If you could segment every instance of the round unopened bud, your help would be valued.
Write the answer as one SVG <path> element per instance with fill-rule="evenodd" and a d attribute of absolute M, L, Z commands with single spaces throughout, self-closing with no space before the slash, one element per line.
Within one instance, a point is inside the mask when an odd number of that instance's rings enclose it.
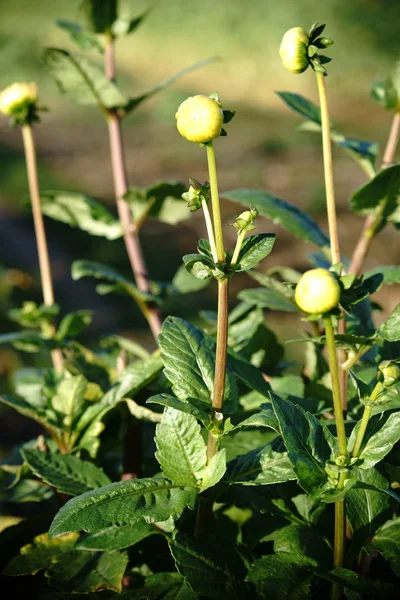
<path fill-rule="evenodd" d="M 385 387 L 389 387 L 398 381 L 400 377 L 400 369 L 399 365 L 391 361 L 384 361 L 379 365 L 379 369 L 383 375 L 383 383 Z"/>
<path fill-rule="evenodd" d="M 295 300 L 300 309 L 309 314 L 324 314 L 336 307 L 340 300 L 340 286 L 334 275 L 328 270 L 321 268 L 317 268 L 308 271 L 302 275 L 296 287 L 295 294 Z"/>
<path fill-rule="evenodd" d="M 233 226 L 240 232 L 244 231 L 248 232 L 254 229 L 253 223 L 258 215 L 258 211 L 254 208 L 250 208 L 250 209 L 243 212 L 235 219 Z"/>
<path fill-rule="evenodd" d="M 25 110 L 28 112 L 30 107 L 36 104 L 37 100 L 37 87 L 35 83 L 31 82 L 32 83 L 15 83 L 3 90 L 0 94 L 0 112 L 8 116 L 15 116 Z"/>
<path fill-rule="evenodd" d="M 210 98 L 203 95 L 199 95 L 187 98 L 180 106 L 175 116 L 177 121 L 177 127 L 180 134 L 189 141 L 197 143 L 206 143 L 218 137 L 221 133 L 224 117 L 222 109 L 218 102 Z"/>
<path fill-rule="evenodd" d="M 309 64 L 308 54 L 307 51 L 309 43 L 309 38 L 306 32 L 300 27 L 293 27 L 284 34 L 280 47 L 279 54 L 285 67 L 286 68 L 293 73 L 299 74 L 305 71 Z"/>

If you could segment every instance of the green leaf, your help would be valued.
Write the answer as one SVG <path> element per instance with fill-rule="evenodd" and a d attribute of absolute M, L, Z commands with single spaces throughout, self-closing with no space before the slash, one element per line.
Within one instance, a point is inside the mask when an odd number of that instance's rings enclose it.
<path fill-rule="evenodd" d="M 126 397 L 133 396 L 159 376 L 161 372 L 162 366 L 161 359 L 157 356 L 151 356 L 150 358 L 137 361 L 126 368 L 120 375 L 115 383 L 100 401 L 90 405 L 81 416 L 73 432 L 75 441 L 81 436 L 79 440 L 79 447 L 86 449 L 93 458 L 96 455 L 99 444 L 98 437 L 104 427 L 101 421 L 104 416 Z"/>
<path fill-rule="evenodd" d="M 238 430 L 243 428 L 254 427 L 258 427 L 271 429 L 279 433 L 279 423 L 273 410 L 271 406 L 263 406 L 263 410 L 245 419 L 230 429 L 226 431 L 223 435 L 228 435 Z"/>
<path fill-rule="evenodd" d="M 90 462 L 82 460 L 76 456 L 64 454 L 51 454 L 33 449 L 24 448 L 21 451 L 22 456 L 32 471 L 36 475 L 43 481 L 55 488 L 60 492 L 73 496 L 110 484 L 110 480 L 102 470 Z"/>
<path fill-rule="evenodd" d="M 20 324 L 25 327 L 39 327 L 45 324 L 52 322 L 59 313 L 59 308 L 57 304 L 53 304 L 49 306 L 44 304 L 38 305 L 32 301 L 23 302 L 22 308 L 13 308 L 8 311 L 8 317 L 12 320 Z"/>
<path fill-rule="evenodd" d="M 97 201 L 83 194 L 76 192 L 46 190 L 41 193 L 41 203 L 43 214 L 53 219 L 67 224 L 72 227 L 76 227 L 92 235 L 104 237 L 109 240 L 114 240 L 122 237 L 122 230 L 120 222 L 107 208 Z"/>
<path fill-rule="evenodd" d="M 142 23 L 148 15 L 151 10 L 147 10 L 139 16 L 133 19 L 125 16 L 118 15 L 117 19 L 113 23 L 111 29 L 113 36 L 119 37 L 133 33 Z"/>
<path fill-rule="evenodd" d="M 313 497 L 320 497 L 327 482 L 327 474 L 325 470 L 325 462 L 330 458 L 331 450 L 325 438 L 323 428 L 314 416 L 291 402 L 280 398 L 274 394 L 271 394 L 271 399 L 275 413 L 279 421 L 283 439 L 301 487 Z"/>
<path fill-rule="evenodd" d="M 54 410 L 61 415 L 63 425 L 67 428 L 72 429 L 81 415 L 82 411 L 86 404 L 85 396 L 88 383 L 86 379 L 81 375 L 66 377 L 58 384 L 56 394 L 51 398 L 51 403 Z"/>
<path fill-rule="evenodd" d="M 223 540 L 219 541 L 214 538 L 193 540 L 187 536 L 179 534 L 170 542 L 170 549 L 178 571 L 185 578 L 196 595 L 221 600 L 243 600 L 243 598 L 252 597 L 251 592 L 243 582 L 245 574 L 245 567 L 234 547 L 229 547 Z"/>
<path fill-rule="evenodd" d="M 211 403 L 214 386 L 215 356 L 216 349 L 215 342 L 203 332 L 184 320 L 168 316 L 163 325 L 159 340 L 159 344 L 165 373 L 172 385 L 172 389 L 178 398 L 185 401 L 191 398 L 199 400 L 205 404 L 205 412 Z M 224 412 L 230 414 L 235 411 L 238 404 L 238 391 L 232 371 L 228 364 L 226 376 L 224 400 Z"/>
<path fill-rule="evenodd" d="M 321 112 L 319 107 L 301 95 L 289 92 L 275 92 L 283 101 L 290 108 L 302 116 L 311 121 L 317 124 L 321 125 Z"/>
<path fill-rule="evenodd" d="M 383 274 L 383 284 L 391 285 L 392 284 L 400 284 L 400 266 L 394 265 L 382 265 L 384 266 L 379 266 L 365 273 L 365 277 L 367 278 L 377 274 Z"/>
<path fill-rule="evenodd" d="M 309 596 L 312 574 L 307 567 L 315 566 L 316 562 L 302 553 L 279 552 L 274 554 L 263 556 L 255 561 L 248 574 L 247 579 L 253 582 L 258 582 L 258 589 L 263 598 L 274 598 L 274 600 L 286 600 L 290 598 L 301 600 Z"/>
<path fill-rule="evenodd" d="M 211 280 L 210 278 L 202 279 L 198 279 L 190 274 L 186 269 L 184 265 L 181 265 L 175 274 L 172 280 L 172 291 L 181 294 L 196 292 L 202 289 L 207 286 Z"/>
<path fill-rule="evenodd" d="M 0 344 L 6 344 L 10 343 L 17 349 L 27 352 L 37 352 L 41 349 L 46 347 L 46 341 L 41 334 L 35 331 L 20 331 L 16 332 L 13 332 L 0 335 Z"/>
<path fill-rule="evenodd" d="M 128 554 L 124 552 L 103 553 L 82 551 L 73 551 L 63 556 L 61 560 L 56 562 L 51 565 L 46 574 L 49 579 L 49 584 L 69 591 L 74 594 L 79 593 L 88 593 L 106 589 L 113 590 L 120 593 L 122 589 L 122 581 L 128 562 Z"/>
<path fill-rule="evenodd" d="M 211 64 L 217 60 L 217 58 L 211 58 L 195 63 L 192 65 L 181 70 L 172 76 L 164 80 L 137 97 L 130 99 L 128 104 L 125 108 L 125 114 L 127 114 L 135 109 L 145 100 L 151 97 L 164 89 L 173 83 L 181 77 L 191 72 L 209 64 Z"/>
<path fill-rule="evenodd" d="M 213 277 L 218 280 L 222 280 L 226 277 L 225 273 L 220 269 L 216 265 L 212 259 L 206 256 L 198 254 L 183 255 L 184 268 L 194 277 L 201 280 L 205 280 L 211 277 Z"/>
<path fill-rule="evenodd" d="M 386 201 L 382 216 L 389 221 L 398 222 L 399 218 L 398 211 L 400 191 L 400 165 L 396 164 L 381 171 L 366 184 L 354 193 L 350 201 L 350 207 L 352 211 L 359 214 L 368 215 L 373 214 L 382 201 Z"/>
<path fill-rule="evenodd" d="M 335 144 L 345 149 L 355 161 L 359 163 L 366 172 L 370 175 L 374 173 L 374 166 L 379 148 L 379 144 L 372 142 L 357 139 L 344 136 L 341 132 L 332 127 L 331 130 L 331 138 Z M 303 130 L 321 132 L 321 113 L 319 107 L 304 97 L 298 94 L 287 92 L 277 92 L 277 94 L 285 103 L 290 108 L 308 120 L 309 121 L 301 126 Z"/>
<path fill-rule="evenodd" d="M 148 385 L 160 375 L 162 368 L 162 363 L 159 356 L 156 354 L 145 359 L 136 361 L 125 368 L 109 391 L 105 394 L 98 406 L 101 411 L 108 406 L 113 406 L 125 397 L 135 396 L 139 391 Z"/>
<path fill-rule="evenodd" d="M 383 81 L 378 81 L 373 84 L 371 91 L 371 96 L 386 109 L 389 110 L 396 108 L 397 102 L 397 93 L 391 81 L 390 77 Z"/>
<path fill-rule="evenodd" d="M 103 53 L 103 49 L 96 37 L 90 35 L 86 32 L 84 32 L 81 26 L 77 23 L 64 19 L 60 19 L 56 21 L 57 26 L 67 32 L 79 48 L 83 50 L 91 50 Z"/>
<path fill-rule="evenodd" d="M 264 288 L 256 288 L 252 289 L 242 290 L 238 293 L 238 298 L 252 305 L 255 305 L 261 308 L 267 308 L 271 310 L 290 312 L 296 312 L 299 310 L 295 302 L 287 298 L 287 296 L 283 295 L 278 291 Z"/>
<path fill-rule="evenodd" d="M 120 349 L 124 349 L 130 355 L 136 358 L 142 359 L 146 359 L 150 357 L 150 354 L 147 349 L 143 347 L 140 343 L 134 340 L 118 335 L 114 334 L 101 339 L 100 344 L 101 347 L 114 347 L 115 345 Z"/>
<path fill-rule="evenodd" d="M 1 402 L 14 409 L 19 413 L 42 424 L 42 425 L 49 426 L 52 430 L 57 431 L 58 422 L 42 408 L 34 405 L 30 404 L 21 398 L 14 397 L 9 395 L 5 395 L 0 397 L 0 402 Z"/>
<path fill-rule="evenodd" d="M 369 421 L 363 440 L 359 456 L 360 464 L 358 465 L 360 469 L 369 469 L 382 460 L 391 450 L 396 442 L 400 440 L 400 411 L 390 413 L 388 412 L 373 416 Z M 358 430 L 359 430 L 361 421 L 359 421 L 352 431 L 348 444 L 348 449 L 350 454 L 354 446 Z"/>
<path fill-rule="evenodd" d="M 291 397 L 297 398 L 299 399 L 304 397 L 305 393 L 305 386 L 302 377 L 292 374 L 288 374 L 281 377 L 271 377 L 270 384 L 272 389 L 274 393 L 285 399 L 289 399 Z"/>
<path fill-rule="evenodd" d="M 53 540 L 49 539 L 47 532 L 35 537 L 32 543 L 22 547 L 19 555 L 13 558 L 3 571 L 4 574 L 13 576 L 35 574 L 41 570 L 49 568 L 54 560 L 60 559 L 74 547 L 79 535 L 75 533 L 70 533 Z"/>
<path fill-rule="evenodd" d="M 235 353 L 243 358 L 262 371 L 270 372 L 274 372 L 279 366 L 284 354 L 283 348 L 279 343 L 275 334 L 266 327 L 263 310 L 257 306 L 253 306 L 247 303 L 241 302 L 230 314 L 228 318 L 229 322 L 228 343 Z M 249 271 L 250 274 L 255 272 Z"/>
<path fill-rule="evenodd" d="M 58 341 L 62 341 L 66 338 L 75 337 L 81 333 L 81 331 L 91 324 L 93 312 L 90 310 L 82 310 L 67 314 L 61 321 L 59 326 L 55 337 Z"/>
<path fill-rule="evenodd" d="M 267 233 L 265 234 L 258 234 L 245 238 L 240 251 L 237 264 L 234 268 L 235 271 L 243 272 L 253 268 L 262 260 L 268 256 L 272 250 L 275 241 L 276 235 Z"/>
<path fill-rule="evenodd" d="M 290 459 L 286 452 L 275 452 L 270 443 L 262 448 L 257 448 L 244 455 L 240 455 L 228 463 L 227 470 L 224 481 L 230 484 L 255 485 L 267 485 L 279 483 L 297 479 Z"/>
<path fill-rule="evenodd" d="M 257 209 L 260 214 L 269 218 L 297 237 L 321 247 L 329 247 L 329 239 L 321 230 L 315 221 L 308 215 L 295 206 L 278 198 L 268 191 L 260 190 L 240 189 L 226 192 L 223 195 L 226 199 L 243 205 L 250 206 Z"/>
<path fill-rule="evenodd" d="M 376 531 L 392 514 L 391 505 L 392 504 L 390 496 L 370 489 L 354 487 L 348 492 L 346 499 L 346 517 L 348 518 L 352 532 L 352 545 L 350 551 L 351 554 L 357 556 L 359 552 L 366 542 L 372 538 Z M 375 469 L 368 470 L 360 470 L 358 474 L 359 480 L 363 482 L 379 488 L 388 488 L 388 481 Z"/>
<path fill-rule="evenodd" d="M 111 28 L 117 18 L 118 12 L 118 4 L 117 0 L 103 0 L 100 2 L 97 0 L 83 0 L 81 3 L 80 8 L 85 19 L 85 27 L 96 33 L 102 34 Z"/>
<path fill-rule="evenodd" d="M 197 493 L 195 488 L 181 487 L 163 478 L 150 478 L 118 482 L 81 495 L 71 500 L 63 506 L 54 519 L 49 532 L 50 537 L 55 537 L 73 531 L 95 531 L 114 525 L 132 525 L 143 520 L 148 523 L 164 521 L 171 517 L 176 519 L 182 514 L 186 507 L 193 508 Z"/>
<path fill-rule="evenodd" d="M 389 317 L 386 322 L 382 324 L 379 330 L 379 335 L 387 341 L 391 342 L 400 341 L 400 304 L 398 304 Z"/>
<path fill-rule="evenodd" d="M 166 477 L 178 485 L 187 486 L 195 486 L 199 484 L 207 463 L 207 447 L 201 435 L 201 428 L 194 416 L 176 410 L 172 408 L 166 408 L 161 423 L 157 425 L 155 441 L 157 448 L 156 457 Z"/>
<path fill-rule="evenodd" d="M 259 283 L 263 286 L 273 291 L 275 291 L 285 298 L 292 300 L 294 299 L 294 290 L 290 287 L 283 283 L 277 280 L 276 278 L 258 271 L 252 271 L 249 275 Z"/>
<path fill-rule="evenodd" d="M 371 543 L 367 547 L 367 552 L 370 553 L 377 551 L 381 553 L 386 560 L 390 561 L 392 569 L 396 576 L 400 578 L 400 548 L 399 544 L 400 534 L 400 517 L 387 522 L 383 525 L 380 528 L 376 533 Z"/>
<path fill-rule="evenodd" d="M 57 83 L 61 91 L 65 93 L 78 103 L 86 105 L 92 105 L 96 104 L 109 109 L 128 106 L 129 100 L 125 95 L 121 93 L 116 84 L 107 78 L 102 67 L 89 61 L 84 57 L 59 48 L 46 48 L 43 52 L 43 59 Z"/>
<path fill-rule="evenodd" d="M 186 191 L 186 187 L 182 183 L 175 181 L 161 181 L 147 188 L 141 188 L 137 187 L 129 189 L 124 198 L 130 207 L 132 212 L 133 221 L 138 224 L 142 223 L 147 216 L 155 218 L 170 225 L 174 225 L 181 221 L 186 220 L 190 217 L 190 213 L 184 200 L 181 195 Z"/>
<path fill-rule="evenodd" d="M 332 552 L 328 545 L 326 540 L 316 527 L 294 523 L 281 528 L 274 536 L 274 553 L 286 552 L 293 554 L 304 555 L 319 564 L 330 568 L 332 560 Z"/>
<path fill-rule="evenodd" d="M 81 260 L 73 262 L 71 272 L 73 280 L 78 280 L 85 276 L 93 277 L 96 279 L 105 280 L 114 284 L 112 291 L 117 291 L 125 293 L 132 297 L 137 301 L 145 302 L 154 301 L 155 299 L 151 294 L 145 293 L 139 290 L 133 282 L 129 280 L 107 265 L 93 261 Z"/>
<path fill-rule="evenodd" d="M 265 380 L 260 370 L 253 365 L 242 356 L 232 350 L 228 350 L 227 364 L 232 371 L 235 377 L 250 389 L 255 390 L 261 394 L 266 398 L 269 398 L 270 385 Z M 225 406 L 224 411 L 225 413 Z"/>
<path fill-rule="evenodd" d="M 115 551 L 124 549 L 134 545 L 151 535 L 161 533 L 155 527 L 144 522 L 139 522 L 132 526 L 113 526 L 91 533 L 81 535 L 76 545 L 76 549 L 95 551 Z"/>
<path fill-rule="evenodd" d="M 206 426 L 211 426 L 211 406 L 208 407 L 209 411 L 207 412 L 204 410 L 205 406 L 202 402 L 190 398 L 184 401 L 178 399 L 168 394 L 164 393 L 151 396 L 145 403 L 153 403 L 172 408 L 178 411 L 192 415 L 202 422 Z"/>
<path fill-rule="evenodd" d="M 173 572 L 167 572 L 163 573 L 156 573 L 146 577 L 144 586 L 139 589 L 129 590 L 126 595 L 127 600 L 196 600 L 197 596 L 192 592 L 185 581 L 179 573 Z"/>
<path fill-rule="evenodd" d="M 203 491 L 207 489 L 216 485 L 223 477 L 226 471 L 227 466 L 226 461 L 226 453 L 225 449 L 220 449 L 210 460 L 206 466 L 204 470 L 202 475 L 201 490 Z"/>

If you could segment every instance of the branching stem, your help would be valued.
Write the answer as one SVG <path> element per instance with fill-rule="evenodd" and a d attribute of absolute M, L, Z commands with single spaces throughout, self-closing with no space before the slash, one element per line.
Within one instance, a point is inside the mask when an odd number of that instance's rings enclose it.
<path fill-rule="evenodd" d="M 110 110 L 107 114 L 114 184 L 117 208 L 123 232 L 123 236 L 128 256 L 137 286 L 142 292 L 149 293 L 150 289 L 148 274 L 137 230 L 132 221 L 131 211 L 124 197 L 128 190 L 128 182 L 125 161 L 120 118 L 115 111 Z M 161 329 L 162 324 L 158 309 L 143 302 L 138 304 L 148 323 L 156 342 Z M 105 52 L 105 70 L 107 77 L 111 80 L 115 80 L 115 65 L 113 45 L 113 39 L 110 34 L 106 39 Z"/>
<path fill-rule="evenodd" d="M 365 260 L 372 244 L 374 238 L 379 230 L 383 213 L 385 208 L 386 203 L 384 199 L 377 208 L 374 214 L 368 216 L 365 221 L 363 228 L 354 250 L 348 271 L 357 275 L 361 273 Z M 396 112 L 393 119 L 381 166 L 382 169 L 389 167 L 393 161 L 400 136 L 400 113 Z"/>

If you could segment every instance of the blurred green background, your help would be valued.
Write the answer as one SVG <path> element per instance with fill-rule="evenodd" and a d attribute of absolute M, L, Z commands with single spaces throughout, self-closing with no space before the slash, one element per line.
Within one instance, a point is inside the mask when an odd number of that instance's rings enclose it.
<path fill-rule="evenodd" d="M 299 25 L 307 29 L 316 21 L 327 23 L 326 35 L 336 41 L 328 53 L 334 60 L 329 64 L 328 91 L 333 121 L 345 134 L 385 144 L 392 117 L 372 100 L 369 89 L 374 81 L 384 78 L 400 55 L 400 2 L 385 0 L 287 0 L 280 2 L 269 0 L 163 0 L 151 3 L 145 0 L 121 1 L 121 6 L 134 17 L 150 7 L 148 18 L 136 33 L 117 42 L 118 80 L 125 92 L 135 95 L 190 64 L 211 57 L 220 57 L 219 61 L 190 74 L 141 106 L 123 124 L 130 184 L 143 186 L 165 178 L 187 181 L 190 176 L 203 181 L 207 178 L 204 150 L 183 140 L 176 131 L 174 115 L 178 106 L 188 95 L 218 91 L 225 108 L 235 109 L 238 115 L 229 126 L 229 135 L 216 143 L 221 190 L 243 187 L 264 188 L 310 212 L 326 230 L 324 188 L 320 141 L 317 135 L 296 130 L 302 120 L 286 108 L 273 92 L 288 89 L 317 101 L 315 78 L 311 69 L 300 77 L 288 73 L 281 65 L 278 54 L 281 37 L 288 28 Z M 80 21 L 79 1 L 55 2 L 51 0 L 0 0 L 0 89 L 17 80 L 38 82 L 41 104 L 50 108 L 36 128 L 41 188 L 78 190 L 113 205 L 113 189 L 106 124 L 100 112 L 91 107 L 74 105 L 60 93 L 40 57 L 43 46 L 74 48 L 66 33 L 55 27 L 56 18 Z M 27 186 L 20 134 L 0 118 L 0 242 L 2 331 L 14 329 L 4 316 L 7 308 L 28 299 L 41 300 L 30 212 L 26 207 Z M 130 275 L 123 244 L 92 237 L 47 219 L 57 299 L 63 312 L 80 308 L 93 308 L 96 315 L 88 336 L 120 331 L 152 345 L 144 322 L 127 299 L 96 296 L 93 280 L 71 281 L 70 263 L 80 257 L 106 262 Z M 202 216 L 198 213 L 176 228 L 149 220 L 141 236 L 152 279 L 168 281 L 180 265 L 182 254 L 194 251 L 198 238 L 205 235 Z M 334 149 L 335 171 L 341 243 L 344 254 L 350 254 L 363 220 L 347 212 L 348 195 L 365 182 L 365 175 L 343 152 Z M 278 235 L 275 248 L 266 265 L 282 264 L 305 270 L 308 252 L 314 251 L 265 219 L 260 219 L 257 231 L 275 231 Z M 399 262 L 400 251 L 395 232 L 390 226 L 375 243 L 367 267 Z M 200 309 L 215 308 L 215 291 L 212 286 L 203 293 L 169 303 L 165 311 L 191 318 Z M 302 327 L 298 319 L 277 314 L 267 315 L 268 326 L 287 338 Z M 3 382 L 22 358 L 4 348 L 0 355 L 0 372 Z M 387 315 L 398 301 L 398 287 L 394 286 L 375 296 Z M 225 225 L 233 222 L 239 207 L 227 202 L 223 204 Z M 232 302 L 238 289 L 255 282 L 238 276 L 234 284 Z M 234 246 L 235 229 L 226 226 L 227 243 Z M 291 345 L 288 358 L 297 357 Z"/>

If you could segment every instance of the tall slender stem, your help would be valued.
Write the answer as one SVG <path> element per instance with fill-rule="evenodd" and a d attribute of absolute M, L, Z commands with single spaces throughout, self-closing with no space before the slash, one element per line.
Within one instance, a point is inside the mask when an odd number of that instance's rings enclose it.
<path fill-rule="evenodd" d="M 231 269 L 236 266 L 239 256 L 242 245 L 246 234 L 246 230 L 243 230 L 238 233 L 237 241 L 231 261 L 230 266 Z"/>
<path fill-rule="evenodd" d="M 228 323 L 228 313 L 229 279 L 218 281 L 218 313 L 217 336 L 216 361 L 214 379 L 214 387 L 212 401 L 212 421 L 217 429 L 222 423 L 222 413 L 225 385 L 227 353 Z M 212 522 L 212 515 L 214 500 L 214 493 L 212 488 L 200 495 L 195 528 L 195 536 L 197 537 L 205 534 L 208 530 Z M 208 434 L 207 453 L 207 459 L 208 463 L 218 452 L 217 439 L 217 435 L 210 430 Z"/>
<path fill-rule="evenodd" d="M 334 331 L 331 317 L 327 316 L 323 318 L 324 323 L 332 385 L 332 392 L 339 452 L 343 456 L 347 456 L 347 442 L 344 423 L 340 390 L 339 374 Z M 343 565 L 345 546 L 345 505 L 344 500 L 335 502 L 334 548 L 334 567 L 340 567 Z M 342 594 L 342 590 L 341 586 L 337 584 L 332 584 L 331 600 L 340 600 Z M 343 489 L 346 473 L 340 473 L 337 488 L 338 490 Z"/>
<path fill-rule="evenodd" d="M 343 566 L 345 551 L 345 542 L 346 538 L 345 533 L 345 525 L 346 521 L 345 516 L 345 503 L 344 499 L 339 501 L 335 502 L 335 514 L 334 537 L 334 567 L 339 568 Z M 341 585 L 333 582 L 331 590 L 331 600 L 341 600 L 343 590 Z M 343 489 L 343 482 L 341 481 L 342 473 L 339 478 L 338 489 Z"/>
<path fill-rule="evenodd" d="M 209 462 L 218 452 L 218 436 L 217 432 L 223 423 L 223 416 L 222 412 L 224 399 L 228 341 L 228 311 L 229 289 L 229 279 L 218 280 L 218 305 L 217 328 L 216 357 L 215 364 L 214 383 L 212 399 L 212 419 L 214 431 L 208 431 L 207 460 Z M 217 262 L 222 263 L 225 259 L 225 254 L 220 206 L 214 148 L 212 142 L 206 145 L 213 215 L 215 242 L 217 257 Z M 195 537 L 205 534 L 212 523 L 212 513 L 214 501 L 214 492 L 212 488 L 201 495 L 199 500 L 195 530 Z"/>
<path fill-rule="evenodd" d="M 218 282 L 218 315 L 217 334 L 216 357 L 216 361 L 214 381 L 214 389 L 213 393 L 212 404 L 214 411 L 222 412 L 225 387 L 225 381 L 227 357 L 228 320 L 228 307 L 229 285 L 229 281 L 227 278 Z"/>
<path fill-rule="evenodd" d="M 357 434 L 354 446 L 352 452 L 352 457 L 358 457 L 359 455 L 364 437 L 372 411 L 373 406 L 370 404 L 365 406 L 363 414 Z M 378 396 L 384 387 L 382 382 L 377 382 L 369 398 L 369 402 L 372 403 L 376 400 Z"/>
<path fill-rule="evenodd" d="M 382 202 L 373 215 L 368 216 L 364 223 L 362 231 L 354 249 L 349 268 L 349 272 L 357 275 L 361 272 L 364 262 L 369 251 L 380 224 L 384 207 Z M 387 168 L 393 162 L 400 135 L 400 113 L 396 112 L 393 119 L 386 147 L 384 153 L 381 168 Z"/>
<path fill-rule="evenodd" d="M 216 263 L 218 262 L 218 258 L 215 241 L 213 226 L 207 203 L 203 198 L 202 205 L 206 226 L 208 236 L 211 250 L 214 261 Z"/>
<path fill-rule="evenodd" d="M 328 352 L 329 365 L 332 383 L 332 392 L 337 433 L 339 450 L 341 455 L 346 456 L 347 452 L 347 445 L 340 393 L 339 376 L 336 348 L 332 319 L 329 315 L 323 318 L 324 323 L 326 340 Z"/>
<path fill-rule="evenodd" d="M 331 142 L 330 123 L 328 105 L 324 73 L 316 71 L 317 82 L 320 100 L 321 118 L 322 136 L 324 163 L 324 169 L 326 192 L 327 210 L 329 231 L 331 250 L 331 258 L 332 264 L 336 264 L 340 262 L 340 254 L 338 236 L 334 190 L 332 161 Z"/>
<path fill-rule="evenodd" d="M 216 166 L 214 147 L 211 140 L 206 146 L 208 163 L 210 187 L 211 195 L 215 238 L 218 262 L 223 263 L 225 259 L 225 254 L 223 236 L 221 215 L 219 197 Z"/>
<path fill-rule="evenodd" d="M 113 111 L 109 111 L 107 115 L 115 193 L 118 213 L 123 232 L 123 236 L 130 264 L 139 290 L 148 293 L 150 289 L 148 274 L 137 230 L 132 221 L 132 216 L 129 206 L 123 197 L 128 190 L 128 183 L 124 153 L 120 117 Z M 139 306 L 147 320 L 156 341 L 161 330 L 162 322 L 159 314 L 156 308 L 148 305 L 143 302 Z M 115 66 L 112 35 L 106 37 L 105 54 L 105 71 L 108 79 L 115 79 Z"/>
<path fill-rule="evenodd" d="M 47 241 L 40 201 L 40 194 L 37 170 L 36 152 L 32 129 L 29 124 L 22 125 L 22 132 L 26 161 L 28 179 L 37 247 L 41 279 L 44 304 L 49 306 L 55 304 L 53 286 Z M 63 357 L 60 349 L 55 349 L 51 351 L 51 356 L 54 368 L 59 372 L 62 372 L 63 364 Z"/>

